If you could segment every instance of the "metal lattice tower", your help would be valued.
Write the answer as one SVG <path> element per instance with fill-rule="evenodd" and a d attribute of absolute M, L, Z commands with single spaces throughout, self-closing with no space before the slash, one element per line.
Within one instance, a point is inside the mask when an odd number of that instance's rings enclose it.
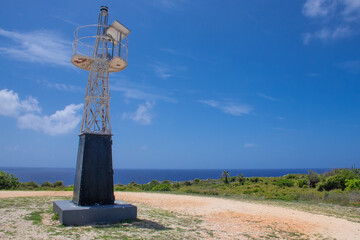
<path fill-rule="evenodd" d="M 115 20 L 112 25 L 108 25 L 108 7 L 101 6 L 97 25 L 89 25 L 77 28 L 74 33 L 75 39 L 73 46 L 74 53 L 71 60 L 74 65 L 82 69 L 89 71 L 89 75 L 85 97 L 85 104 L 80 133 L 111 134 L 110 111 L 110 104 L 109 73 L 121 71 L 127 67 L 127 57 L 128 35 L 131 31 Z M 97 34 L 94 36 L 86 34 L 87 30 L 94 29 L 95 26 L 97 29 Z"/>

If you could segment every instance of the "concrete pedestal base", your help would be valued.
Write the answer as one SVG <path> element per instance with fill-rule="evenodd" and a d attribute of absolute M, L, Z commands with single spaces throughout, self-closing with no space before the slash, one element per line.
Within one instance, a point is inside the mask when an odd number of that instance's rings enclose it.
<path fill-rule="evenodd" d="M 75 205 L 72 201 L 53 201 L 53 212 L 58 214 L 59 220 L 63 225 L 70 226 L 77 226 L 97 224 L 101 224 L 114 223 L 119 222 L 123 220 L 133 220 L 137 218 L 137 207 L 133 205 L 123 202 L 116 200 L 114 204 L 108 205 L 82 206 Z"/>

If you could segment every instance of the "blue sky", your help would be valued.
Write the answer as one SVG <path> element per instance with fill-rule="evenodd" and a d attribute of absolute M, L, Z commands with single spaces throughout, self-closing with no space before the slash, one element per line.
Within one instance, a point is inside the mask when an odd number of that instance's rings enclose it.
<path fill-rule="evenodd" d="M 111 95 L 111 119 L 113 134 L 113 159 L 115 168 L 288 168 L 347 167 L 360 165 L 360 0 L 330 0 L 282 1 L 254 0 L 250 1 L 222 0 L 177 0 L 69 1 L 33 1 L 3 0 L 0 12 L 0 133 L 0 166 L 15 167 L 75 167 L 81 118 L 88 73 L 71 65 L 73 31 L 79 26 L 96 23 L 100 4 L 109 6 L 109 22 L 117 19 L 130 29 L 128 67 L 125 71 L 110 75 Z"/>

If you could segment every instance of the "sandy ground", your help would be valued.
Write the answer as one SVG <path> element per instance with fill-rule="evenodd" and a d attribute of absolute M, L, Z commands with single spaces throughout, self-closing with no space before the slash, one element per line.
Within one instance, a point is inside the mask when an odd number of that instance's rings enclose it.
<path fill-rule="evenodd" d="M 234 200 L 210 197 L 179 195 L 154 193 L 120 192 L 115 192 L 116 199 L 129 202 L 134 204 L 139 203 L 162 209 L 189 215 L 196 216 L 203 220 L 202 225 L 207 229 L 213 230 L 216 238 L 227 239 L 255 239 L 267 232 L 275 231 L 279 233 L 283 232 L 297 236 L 301 239 L 325 239 L 360 239 L 360 224 L 343 219 L 305 212 L 277 206 L 273 206 L 262 204 L 252 203 Z M 52 196 L 72 196 L 72 192 L 50 191 L 0 191 L 0 198 L 19 197 Z M 239 238 L 240 235 L 244 237 Z"/>

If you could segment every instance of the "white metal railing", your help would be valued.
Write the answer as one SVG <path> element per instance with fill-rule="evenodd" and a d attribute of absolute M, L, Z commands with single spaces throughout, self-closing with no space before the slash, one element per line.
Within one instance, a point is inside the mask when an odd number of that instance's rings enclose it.
<path fill-rule="evenodd" d="M 99 25 L 97 23 L 92 25 L 87 25 L 79 27 L 74 31 L 74 35 L 75 39 L 72 45 L 73 47 L 73 55 L 81 55 L 86 56 L 91 58 L 96 57 L 102 58 L 104 57 L 99 55 L 97 56 L 93 56 L 93 52 L 95 44 L 97 37 L 106 38 L 106 46 L 99 46 L 99 52 L 106 52 L 107 53 L 106 60 L 110 60 L 115 57 L 119 57 L 127 63 L 128 45 L 128 40 L 127 36 L 122 39 L 119 43 L 114 44 L 108 36 L 102 35 L 99 36 L 95 35 L 90 35 L 90 29 L 92 33 L 96 32 Z M 86 31 L 89 31 L 88 35 Z M 103 51 L 103 48 L 107 48 Z"/>

